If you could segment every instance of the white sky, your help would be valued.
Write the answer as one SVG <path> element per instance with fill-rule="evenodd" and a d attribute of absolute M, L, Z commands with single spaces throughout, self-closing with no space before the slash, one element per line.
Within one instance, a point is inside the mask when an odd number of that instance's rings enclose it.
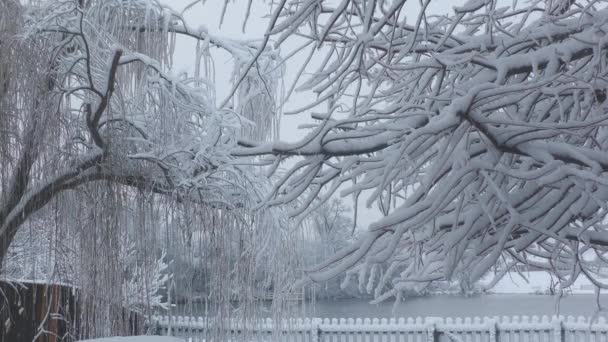
<path fill-rule="evenodd" d="M 270 2 L 266 0 L 253 0 L 252 9 L 244 33 L 242 28 L 247 6 L 247 0 L 230 0 L 227 9 L 222 26 L 220 27 L 221 12 L 224 5 L 224 0 L 206 0 L 198 3 L 186 12 L 185 17 L 191 27 L 205 26 L 210 34 L 238 40 L 248 40 L 261 39 L 268 25 L 268 20 L 267 16 L 271 13 Z M 217 105 L 221 103 L 231 90 L 231 77 L 233 70 L 233 61 L 229 54 L 218 49 L 213 49 L 212 54 L 215 64 Z M 186 71 L 191 75 L 194 71 L 194 59 L 196 42 L 192 38 L 180 37 L 178 41 L 174 61 L 174 71 Z M 297 115 L 285 116 L 281 118 L 280 134 L 281 140 L 290 141 L 298 140 L 304 136 L 306 131 L 297 127 L 310 122 L 310 111 Z M 359 200 L 357 221 L 360 228 L 364 228 L 381 217 L 380 213 L 376 208 L 369 209 L 365 207 L 365 198 L 364 193 Z M 305 60 L 305 53 L 295 56 L 286 63 L 284 81 L 286 92 L 296 76 L 297 71 Z M 439 15 L 451 12 L 453 6 L 460 5 L 466 1 L 460 0 L 436 0 L 429 5 L 426 13 Z M 289 111 L 306 105 L 315 96 L 309 92 L 294 92 L 283 110 Z M 408 23 L 414 23 L 420 8 L 419 0 L 411 0 L 406 3 L 405 14 Z M 292 39 L 286 41 L 280 51 L 281 55 L 285 56 L 301 44 L 302 40 Z M 162 0 L 162 2 L 171 6 L 176 10 L 180 11 L 194 0 Z M 353 202 L 349 197 L 344 199 L 347 205 L 352 206 Z M 315 66 L 314 59 L 308 69 L 318 66 L 319 60 Z M 331 5 L 331 1 L 324 2 Z"/>

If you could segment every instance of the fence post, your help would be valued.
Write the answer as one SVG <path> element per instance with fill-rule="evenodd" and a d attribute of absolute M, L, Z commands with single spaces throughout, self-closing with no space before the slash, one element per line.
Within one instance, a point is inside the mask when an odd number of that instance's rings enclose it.
<path fill-rule="evenodd" d="M 553 316 L 554 334 L 554 341 L 560 342 L 564 342 L 565 340 L 564 326 L 563 325 L 562 318 L 557 316 Z"/>
<path fill-rule="evenodd" d="M 319 318 L 312 318 L 311 321 L 310 331 L 311 337 L 311 342 L 319 342 L 320 340 L 321 331 L 320 327 L 321 319 Z"/>
<path fill-rule="evenodd" d="M 426 321 L 427 335 L 427 342 L 439 342 L 439 338 L 438 333 L 436 327 L 436 323 L 434 319 Z"/>
<path fill-rule="evenodd" d="M 491 342 L 497 342 L 498 340 L 498 334 L 499 330 L 498 325 L 498 320 L 494 318 L 494 319 L 485 317 L 486 323 L 485 321 L 487 328 L 488 326 L 489 340 Z"/>

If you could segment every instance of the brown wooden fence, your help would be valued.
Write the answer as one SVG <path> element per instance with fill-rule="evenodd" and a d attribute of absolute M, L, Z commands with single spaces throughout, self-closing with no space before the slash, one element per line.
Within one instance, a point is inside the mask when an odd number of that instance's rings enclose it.
<path fill-rule="evenodd" d="M 67 337 L 73 334 L 73 317 L 76 317 L 76 307 L 74 303 L 74 296 L 71 288 L 65 286 L 10 282 L 0 281 L 0 342 L 30 341 L 43 342 L 59 342 L 68 341 Z"/>
<path fill-rule="evenodd" d="M 87 304 L 82 304 L 77 290 L 69 286 L 10 282 L 0 281 L 0 342 L 69 342 L 90 337 L 96 337 L 95 330 L 90 328 L 95 320 L 94 310 L 90 310 L 82 307 L 92 302 L 86 300 Z M 144 325 L 142 316 L 122 308 L 116 308 L 116 312 L 121 321 L 111 325 L 122 335 L 135 335 L 143 333 Z"/>

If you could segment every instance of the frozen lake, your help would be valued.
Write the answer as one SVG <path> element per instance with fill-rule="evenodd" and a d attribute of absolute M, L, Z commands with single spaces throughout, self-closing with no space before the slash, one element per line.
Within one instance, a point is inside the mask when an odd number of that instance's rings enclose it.
<path fill-rule="evenodd" d="M 443 295 L 424 297 L 408 298 L 398 304 L 393 313 L 394 302 L 390 302 L 372 305 L 367 302 L 353 299 L 317 302 L 314 308 L 308 310 L 312 316 L 321 317 L 380 317 L 411 317 L 422 316 L 455 317 L 531 315 L 551 315 L 555 313 L 556 305 L 556 297 L 545 295 L 519 294 L 497 294 L 493 295 L 482 295 L 466 298 L 461 296 Z M 560 309 L 560 314 L 578 316 L 592 316 L 596 313 L 595 295 L 573 295 L 561 298 Z M 608 307 L 608 295 L 601 296 L 600 302 L 604 307 Z M 605 317 L 608 312 L 602 312 Z"/>
<path fill-rule="evenodd" d="M 442 295 L 423 297 L 408 298 L 402 301 L 393 312 L 394 302 L 387 302 L 371 306 L 367 301 L 359 299 L 317 300 L 314 306 L 310 303 L 306 303 L 304 310 L 306 316 L 336 318 L 377 318 L 429 316 L 448 317 L 500 316 L 527 315 L 551 315 L 555 313 L 556 305 L 556 297 L 545 295 L 523 294 L 489 294 L 466 298 L 461 296 L 453 295 Z M 594 316 L 597 308 L 594 295 L 570 295 L 562 298 L 560 305 L 560 314 L 578 316 Z M 175 309 L 173 314 L 193 315 L 197 316 L 204 315 L 204 309 L 200 309 L 196 306 L 189 310 L 182 306 Z M 601 295 L 600 302 L 602 306 L 608 308 L 608 295 Z M 601 316 L 608 316 L 608 312 L 602 311 Z"/>

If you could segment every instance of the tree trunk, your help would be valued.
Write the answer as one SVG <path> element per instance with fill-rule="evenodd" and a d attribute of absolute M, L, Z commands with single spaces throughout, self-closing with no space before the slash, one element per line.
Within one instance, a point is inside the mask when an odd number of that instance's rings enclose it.
<path fill-rule="evenodd" d="M 8 229 L 6 232 L 0 235 L 0 274 L 2 274 L 4 265 L 3 263 L 6 256 L 8 252 L 8 250 L 15 236 L 17 230 L 15 229 Z M 4 224 L 4 220 L 0 220 L 0 227 Z"/>

